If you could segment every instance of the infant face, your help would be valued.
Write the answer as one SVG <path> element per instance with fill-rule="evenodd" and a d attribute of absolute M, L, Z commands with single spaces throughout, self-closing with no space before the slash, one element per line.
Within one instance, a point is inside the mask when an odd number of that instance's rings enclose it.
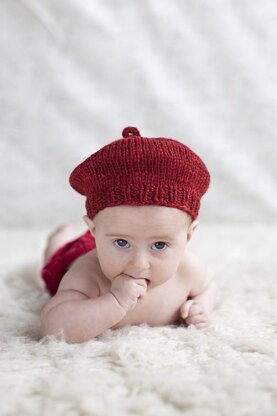
<path fill-rule="evenodd" d="M 189 225 L 189 216 L 179 209 L 159 206 L 118 206 L 106 208 L 98 213 L 94 218 L 90 228 L 96 240 L 97 253 L 101 268 L 106 277 L 111 281 L 121 273 L 136 278 L 145 278 L 151 286 L 157 286 L 169 280 L 175 273 L 180 263 L 187 241 L 187 232 Z"/>

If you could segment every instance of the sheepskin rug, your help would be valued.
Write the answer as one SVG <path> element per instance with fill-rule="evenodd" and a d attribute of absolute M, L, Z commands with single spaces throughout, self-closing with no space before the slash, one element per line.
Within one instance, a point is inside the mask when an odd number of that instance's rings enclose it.
<path fill-rule="evenodd" d="M 215 268 L 221 292 L 221 301 L 214 315 L 214 322 L 209 328 L 201 331 L 193 327 L 173 326 L 152 328 L 145 325 L 129 327 L 114 331 L 108 330 L 100 336 L 82 344 L 67 344 L 50 337 L 41 338 L 39 331 L 40 310 L 49 297 L 40 279 L 39 273 L 43 249 L 48 229 L 1 229 L 0 324 L 0 395 L 0 415 L 64 415 L 71 416 L 80 415 L 119 416 L 130 415 L 165 416 L 172 415 L 209 416 L 264 416 L 277 414 L 277 302 L 277 252 L 277 225 L 201 225 L 194 236 L 190 247 L 208 261 Z"/>

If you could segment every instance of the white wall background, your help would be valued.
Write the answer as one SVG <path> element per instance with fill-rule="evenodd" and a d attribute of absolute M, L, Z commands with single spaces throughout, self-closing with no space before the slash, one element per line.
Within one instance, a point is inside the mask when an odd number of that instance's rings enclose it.
<path fill-rule="evenodd" d="M 68 185 L 68 176 L 76 165 L 104 144 L 121 137 L 122 128 L 132 124 L 139 128 L 142 135 L 173 137 L 185 142 L 204 159 L 211 172 L 212 184 L 209 192 L 203 200 L 200 218 L 203 222 L 226 221 L 277 221 L 277 0 L 127 0 L 0 0 L 0 181 L 1 185 L 0 222 L 1 226 L 52 225 L 67 221 L 78 221 L 84 213 L 84 200 Z"/>

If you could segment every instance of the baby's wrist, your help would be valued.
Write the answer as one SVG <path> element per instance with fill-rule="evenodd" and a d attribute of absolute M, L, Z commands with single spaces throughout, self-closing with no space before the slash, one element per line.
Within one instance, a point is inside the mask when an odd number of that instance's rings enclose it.
<path fill-rule="evenodd" d="M 127 303 L 125 306 L 124 303 L 120 302 L 120 301 L 117 295 L 112 291 L 109 292 L 117 305 L 122 311 L 124 314 L 125 315 L 128 311 L 129 309 Z"/>

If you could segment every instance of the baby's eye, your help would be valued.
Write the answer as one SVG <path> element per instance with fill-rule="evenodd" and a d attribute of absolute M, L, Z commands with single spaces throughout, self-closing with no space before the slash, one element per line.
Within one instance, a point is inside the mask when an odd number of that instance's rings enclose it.
<path fill-rule="evenodd" d="M 130 247 L 129 243 L 126 240 L 122 239 L 118 239 L 114 241 L 114 244 L 118 247 L 122 248 L 126 248 L 128 245 L 128 249 Z"/>
<path fill-rule="evenodd" d="M 167 244 L 163 242 L 155 242 L 152 246 L 153 249 L 159 251 L 163 251 L 167 246 Z"/>

